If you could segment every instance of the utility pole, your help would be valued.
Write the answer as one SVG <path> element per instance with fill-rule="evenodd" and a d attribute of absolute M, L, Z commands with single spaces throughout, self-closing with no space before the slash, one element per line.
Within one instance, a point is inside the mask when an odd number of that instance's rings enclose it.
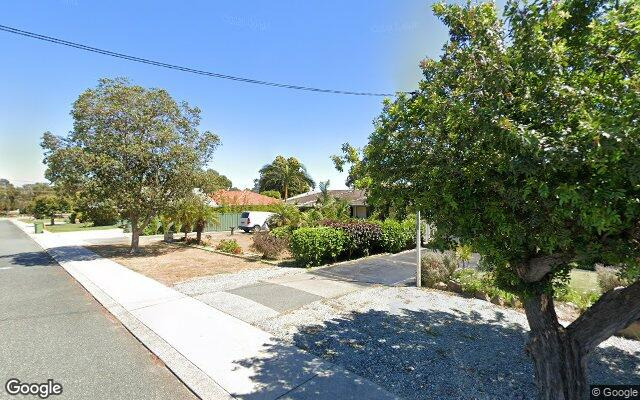
<path fill-rule="evenodd" d="M 421 287 L 421 228 L 420 211 L 417 211 L 416 222 L 416 283 L 417 287 Z"/>

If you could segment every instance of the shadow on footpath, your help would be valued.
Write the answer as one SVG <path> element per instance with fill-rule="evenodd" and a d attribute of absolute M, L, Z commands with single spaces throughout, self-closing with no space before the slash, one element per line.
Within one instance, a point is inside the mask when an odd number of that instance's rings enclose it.
<path fill-rule="evenodd" d="M 506 321 L 503 313 L 497 311 L 493 319 L 487 320 L 475 311 L 463 312 L 455 309 L 450 312 L 401 310 L 399 315 L 381 311 L 355 312 L 346 317 L 328 321 L 322 324 L 302 327 L 292 338 L 296 346 L 344 368 L 373 382 L 398 396 L 408 399 L 537 399 L 531 360 L 525 354 L 524 349 L 527 333 L 520 325 Z M 251 366 L 258 372 L 251 379 L 264 387 L 259 392 L 239 397 L 246 399 L 260 399 L 264 393 L 275 390 L 273 383 L 308 373 L 315 368 L 309 363 L 302 368 L 290 362 L 293 358 L 290 344 L 281 343 L 267 347 L 268 356 L 239 361 L 238 365 Z M 624 384 L 640 384 L 640 352 L 628 353 L 614 347 L 597 348 L 590 357 L 589 374 L 591 383 Z M 357 394 L 341 393 L 338 380 L 316 392 L 317 385 L 304 394 L 310 398 L 320 397 L 331 398 L 361 398 Z"/>

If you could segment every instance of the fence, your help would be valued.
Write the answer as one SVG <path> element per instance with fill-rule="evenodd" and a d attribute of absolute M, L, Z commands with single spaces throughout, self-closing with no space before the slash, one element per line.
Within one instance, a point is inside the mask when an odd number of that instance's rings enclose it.
<path fill-rule="evenodd" d="M 240 222 L 241 213 L 222 213 L 218 216 L 220 221 L 216 224 L 208 224 L 204 231 L 209 232 L 216 231 L 216 232 L 223 231 L 229 231 L 233 227 L 237 227 Z"/>

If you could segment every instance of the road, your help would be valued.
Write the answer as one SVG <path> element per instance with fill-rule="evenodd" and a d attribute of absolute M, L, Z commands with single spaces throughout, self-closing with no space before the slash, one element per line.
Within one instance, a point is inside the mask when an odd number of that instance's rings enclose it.
<path fill-rule="evenodd" d="M 7 220 L 0 220 L 0 385 L 0 399 L 26 398 L 8 395 L 5 385 L 10 378 L 18 378 L 21 382 L 42 383 L 50 379 L 62 385 L 62 395 L 48 397 L 52 399 L 197 399 L 152 353 L 139 342 L 80 285 L 27 235 Z"/>

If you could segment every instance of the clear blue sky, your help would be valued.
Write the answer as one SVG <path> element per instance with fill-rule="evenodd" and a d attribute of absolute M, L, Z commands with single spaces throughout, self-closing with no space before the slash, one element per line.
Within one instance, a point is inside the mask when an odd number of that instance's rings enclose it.
<path fill-rule="evenodd" d="M 446 38 L 445 28 L 431 15 L 431 1 L 418 0 L 340 1 L 219 1 L 181 2 L 147 1 L 143 2 L 62 0 L 37 2 L 10 0 L 0 4 L 0 24 L 128 54 L 221 73 L 292 84 L 360 91 L 389 92 L 414 89 L 420 77 L 418 61 L 426 56 L 437 56 Z M 358 146 L 364 145 L 381 107 L 381 98 L 329 95 L 258 86 L 210 78 L 129 62 L 0 32 L 0 77 L 0 176 L 18 184 L 43 180 L 44 167 L 38 141 L 45 130 L 64 135 L 73 127 L 69 112 L 72 103 L 83 90 L 96 85 L 98 78 L 123 76 L 142 86 L 166 88 L 177 100 L 185 100 L 202 109 L 202 128 L 221 135 L 222 144 L 210 166 L 229 177 L 239 188 L 251 187 L 259 168 L 279 154 L 299 157 L 316 181 L 330 179 L 332 188 L 344 188 L 344 177 L 333 169 L 329 156 L 338 152 L 341 144 L 347 141 Z"/>

